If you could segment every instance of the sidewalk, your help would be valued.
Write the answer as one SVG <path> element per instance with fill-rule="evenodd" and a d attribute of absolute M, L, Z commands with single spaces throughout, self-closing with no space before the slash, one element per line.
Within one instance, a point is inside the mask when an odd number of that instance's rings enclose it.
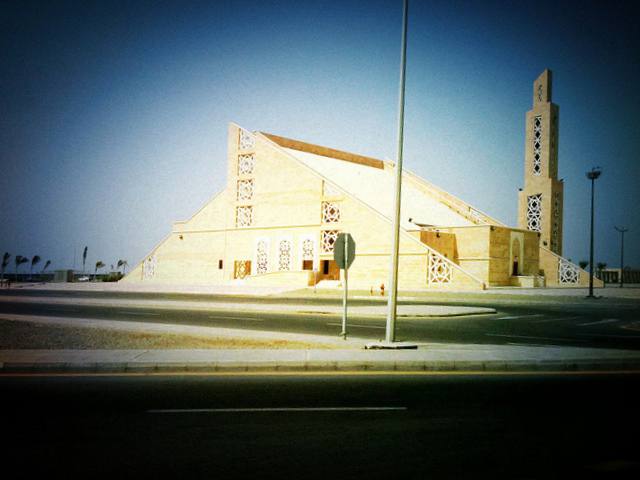
<path fill-rule="evenodd" d="M 422 371 L 497 372 L 532 371 L 640 371 L 640 352 L 569 347 L 538 347 L 487 345 L 424 344 L 415 350 L 164 350 L 0 350 L 0 373 L 34 372 L 59 373 L 85 372 L 99 373 L 134 372 L 140 373 L 171 372 L 268 372 L 397 371 L 418 372 Z"/>
<path fill-rule="evenodd" d="M 0 350 L 0 373 L 108 373 L 263 372 L 402 371 L 410 372 L 433 371 L 482 372 L 545 371 L 640 371 L 640 351 L 570 347 L 467 344 L 421 343 L 416 350 L 363 350 L 369 340 L 352 337 L 345 341 L 338 337 L 205 327 L 53 317 L 37 317 L 3 314 L 3 318 L 15 321 L 31 321 L 54 324 L 81 325 L 88 328 L 118 329 L 122 330 L 256 338 L 274 338 L 345 347 L 338 349 L 281 350 L 251 349 L 128 350 Z"/>

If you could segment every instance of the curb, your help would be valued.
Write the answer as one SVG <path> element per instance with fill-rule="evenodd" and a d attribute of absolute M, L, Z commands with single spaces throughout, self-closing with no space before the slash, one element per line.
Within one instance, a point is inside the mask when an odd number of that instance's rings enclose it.
<path fill-rule="evenodd" d="M 110 374 L 124 374 L 227 373 L 236 373 L 253 372 L 257 373 L 296 372 L 322 373 L 337 372 L 417 372 L 485 372 L 489 373 L 520 372 L 635 372 L 640 373 L 640 359 L 618 359 L 604 360 L 583 359 L 567 361 L 504 361 L 500 360 L 478 361 L 412 361 L 390 362 L 333 361 L 311 362 L 217 362 L 163 363 L 135 362 L 107 363 L 83 362 L 78 363 L 60 362 L 7 362 L 0 365 L 0 374 L 38 373 L 45 374 Z"/>

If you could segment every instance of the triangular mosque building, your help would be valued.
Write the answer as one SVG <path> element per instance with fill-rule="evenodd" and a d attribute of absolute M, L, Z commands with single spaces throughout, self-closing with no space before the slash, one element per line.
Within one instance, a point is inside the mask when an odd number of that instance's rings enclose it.
<path fill-rule="evenodd" d="M 357 245 L 356 259 L 349 271 L 349 282 L 353 288 L 377 289 L 388 282 L 395 168 L 393 163 L 262 132 L 251 132 L 231 123 L 228 135 L 227 183 L 226 187 L 188 220 L 175 222 L 171 233 L 144 258 L 122 281 L 220 285 L 239 284 L 261 286 L 338 286 L 342 273 L 333 260 L 333 246 L 339 232 L 350 232 Z M 400 289 L 415 290 L 438 288 L 465 289 L 483 289 L 493 286 L 582 286 L 588 284 L 588 273 L 562 257 L 562 182 L 557 180 L 558 107 L 551 102 L 551 72 L 546 69 L 534 83 L 534 104 L 526 119 L 525 185 L 519 196 L 519 228 L 506 225 L 407 170 L 403 172 L 401 223 L 398 285 Z"/>

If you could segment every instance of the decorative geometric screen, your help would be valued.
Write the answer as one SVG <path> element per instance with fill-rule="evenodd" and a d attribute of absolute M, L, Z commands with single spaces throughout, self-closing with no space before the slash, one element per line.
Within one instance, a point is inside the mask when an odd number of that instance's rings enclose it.
<path fill-rule="evenodd" d="M 154 254 L 146 259 L 143 263 L 142 268 L 143 279 L 146 280 L 153 278 L 155 274 L 157 264 L 157 260 Z"/>
<path fill-rule="evenodd" d="M 245 130 L 240 128 L 239 141 L 239 146 L 241 150 L 245 150 L 254 148 L 255 144 L 255 140 L 254 136 Z"/>
<path fill-rule="evenodd" d="M 234 279 L 243 279 L 250 274 L 251 266 L 251 261 L 243 260 L 235 260 L 234 263 Z"/>
<path fill-rule="evenodd" d="M 338 230 L 326 230 L 321 232 L 321 249 L 322 253 L 333 253 L 333 248 L 339 232 Z"/>
<path fill-rule="evenodd" d="M 563 259 L 559 259 L 558 269 L 559 267 L 558 273 L 559 283 L 564 284 L 577 284 L 579 281 L 579 274 L 580 276 L 579 268 L 575 265 Z"/>
<path fill-rule="evenodd" d="M 254 188 L 254 183 L 252 178 L 248 180 L 238 180 L 237 185 L 237 200 L 239 201 L 252 200 Z"/>
<path fill-rule="evenodd" d="M 340 221 L 340 209 L 338 203 L 330 202 L 322 202 L 322 223 L 335 223 Z"/>
<path fill-rule="evenodd" d="M 236 208 L 236 227 L 244 227 L 251 226 L 253 218 L 252 217 L 252 206 L 241 206 Z"/>
<path fill-rule="evenodd" d="M 542 130 L 541 121 L 542 117 L 537 115 L 534 119 L 533 144 L 533 151 L 534 155 L 533 162 L 533 174 L 537 176 L 541 175 L 541 140 Z"/>
<path fill-rule="evenodd" d="M 238 156 L 238 175 L 248 175 L 252 174 L 254 169 L 255 163 L 255 158 L 253 154 L 244 154 Z"/>
<path fill-rule="evenodd" d="M 527 196 L 527 228 L 530 230 L 539 232 L 541 231 L 542 209 L 541 201 L 542 199 L 542 194 L 535 194 L 537 195 Z"/>
<path fill-rule="evenodd" d="M 559 248 L 559 244 L 560 216 L 560 193 L 555 191 L 554 196 L 552 219 L 551 246 L 551 251 L 557 252 Z"/>
<path fill-rule="evenodd" d="M 256 245 L 256 270 L 257 274 L 265 274 L 268 270 L 268 242 L 265 240 L 259 240 Z"/>
<path fill-rule="evenodd" d="M 323 181 L 323 196 L 326 197 L 336 197 L 341 196 L 341 192 L 337 188 L 330 184 L 325 181 L 324 183 Z"/>
<path fill-rule="evenodd" d="M 541 102 L 542 102 L 543 96 L 543 88 L 542 84 L 539 84 L 538 87 L 537 91 L 538 101 Z"/>
<path fill-rule="evenodd" d="M 428 282 L 432 284 L 446 284 L 451 282 L 452 274 L 452 269 L 450 264 L 444 260 L 442 256 L 436 253 L 431 252 L 429 255 Z"/>
<path fill-rule="evenodd" d="M 303 240 L 302 245 L 302 259 L 305 260 L 309 260 L 313 261 L 314 259 L 314 243 L 313 239 L 308 238 Z"/>
<path fill-rule="evenodd" d="M 278 248 L 279 257 L 278 266 L 279 271 L 287 271 L 291 270 L 291 256 L 292 244 L 290 240 L 284 239 L 280 240 Z"/>

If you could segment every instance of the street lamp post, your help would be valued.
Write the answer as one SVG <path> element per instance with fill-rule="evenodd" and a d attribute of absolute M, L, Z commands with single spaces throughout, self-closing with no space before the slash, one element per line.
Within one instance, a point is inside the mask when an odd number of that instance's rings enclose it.
<path fill-rule="evenodd" d="M 620 265 L 620 288 L 623 288 L 624 256 L 624 235 L 628 230 L 628 228 L 614 226 L 615 230 L 621 233 L 621 242 Z"/>
<path fill-rule="evenodd" d="M 397 152 L 395 194 L 394 215 L 392 229 L 391 262 L 390 267 L 389 292 L 387 318 L 385 336 L 385 341 L 388 345 L 395 341 L 395 330 L 397 299 L 398 262 L 399 248 L 399 235 L 401 200 L 402 167 L 403 155 L 404 104 L 405 88 L 406 56 L 407 23 L 408 13 L 408 0 L 404 0 L 403 5 L 403 19 L 401 49 L 400 82 L 399 91 L 398 133 Z"/>
<path fill-rule="evenodd" d="M 594 190 L 595 180 L 601 175 L 601 171 L 600 167 L 593 167 L 590 172 L 586 172 L 587 179 L 591 180 L 591 212 L 590 235 L 590 260 L 589 264 L 590 268 L 589 285 L 589 293 L 587 298 L 595 298 L 593 294 L 593 274 L 594 252 Z"/>

